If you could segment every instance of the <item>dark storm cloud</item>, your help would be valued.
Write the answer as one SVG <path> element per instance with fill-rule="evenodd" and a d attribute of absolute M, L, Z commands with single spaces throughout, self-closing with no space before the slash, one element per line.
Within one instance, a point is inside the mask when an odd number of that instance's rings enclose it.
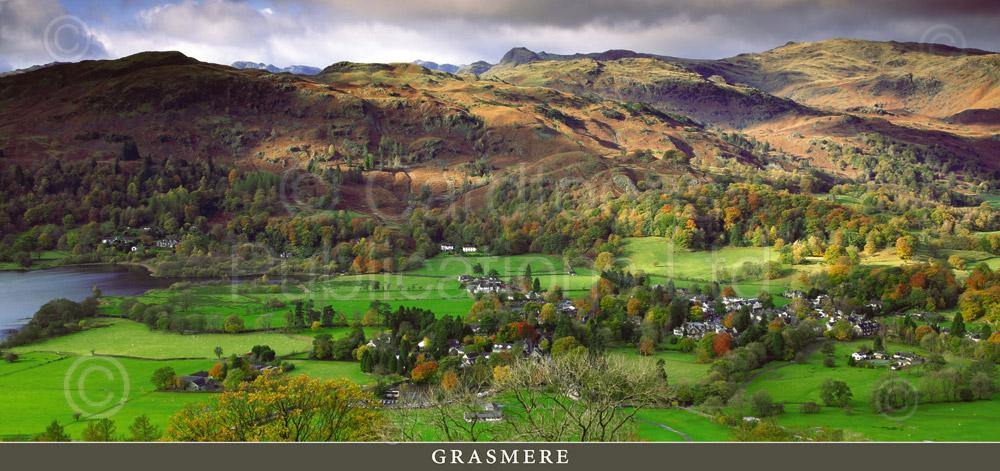
<path fill-rule="evenodd" d="M 388 62 L 421 59 L 461 64 L 479 60 L 495 61 L 514 45 L 559 53 L 590 52 L 621 48 L 682 57 L 717 58 L 769 49 L 791 41 L 810 41 L 839 37 L 940 43 L 1000 51 L 1000 5 L 999 1 L 864 0 L 672 0 L 108 0 L 0 0 L 8 12 L 0 11 L 0 65 L 20 67 L 54 60 L 125 55 L 144 50 L 179 50 L 202 60 L 225 63 L 237 60 L 323 66 L 341 60 Z M 84 19 L 82 28 L 53 28 L 51 22 L 67 13 Z M 45 42 L 46 31 L 59 31 L 56 42 Z"/>
<path fill-rule="evenodd" d="M 671 55 L 706 58 L 767 49 L 789 41 L 803 41 L 842 37 L 882 40 L 925 41 L 934 39 L 955 46 L 997 50 L 1000 42 L 1000 2 L 964 0 L 947 1 L 933 0 L 761 0 L 757 1 L 737 0 L 510 0 L 506 1 L 430 0 L 403 2 L 396 0 L 307 0 L 307 5 L 345 18 L 381 21 L 421 28 L 448 28 L 447 19 L 456 22 L 449 30 L 460 36 L 473 28 L 526 33 L 523 45 L 533 49 L 560 48 L 557 52 L 579 52 L 587 49 L 573 47 L 573 41 L 551 40 L 567 30 L 580 29 L 580 46 L 589 45 L 588 35 L 609 39 L 622 38 L 626 44 L 610 43 L 601 49 L 624 47 Z M 490 59 L 511 45 L 487 47 L 482 58 Z M 634 41 L 626 37 L 629 32 L 643 41 Z"/>
<path fill-rule="evenodd" d="M 796 18 L 818 14 L 828 14 L 851 17 L 860 21 L 885 21 L 909 17 L 932 20 L 936 18 L 985 15 L 997 18 L 1000 3 L 993 1 L 956 0 L 952 1 L 928 0 L 756 0 L 517 0 L 495 1 L 465 0 L 425 0 L 408 2 L 395 0 L 306 0 L 283 3 L 300 3 L 352 13 L 358 17 L 377 18 L 404 22 L 417 19 L 436 20 L 447 18 L 458 18 L 474 22 L 505 23 L 512 25 L 548 25 L 562 27 L 571 27 L 594 23 L 623 23 L 652 24 L 679 17 L 697 20 L 716 15 L 729 16 L 736 24 L 743 18 L 772 18 L 771 23 L 793 25 Z"/>

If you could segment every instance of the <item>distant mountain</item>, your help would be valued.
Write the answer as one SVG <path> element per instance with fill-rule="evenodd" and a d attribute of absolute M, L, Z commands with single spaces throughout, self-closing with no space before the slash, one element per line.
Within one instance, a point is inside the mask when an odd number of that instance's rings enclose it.
<path fill-rule="evenodd" d="M 20 74 L 34 71 L 60 64 L 64 64 L 64 62 L 53 62 L 46 64 L 34 65 L 26 68 L 18 69 L 6 72 L 0 73 L 0 77 Z"/>
<path fill-rule="evenodd" d="M 463 74 L 480 75 L 486 72 L 492 68 L 494 65 L 484 61 L 477 61 L 470 64 L 461 67 L 457 72 L 459 74 Z"/>
<path fill-rule="evenodd" d="M 872 41 L 848 39 L 835 39 L 806 43 L 792 43 L 761 53 L 743 54 L 716 61 L 677 60 L 683 65 L 705 76 L 718 75 L 733 83 L 744 83 L 774 95 L 788 98 L 805 105 L 838 110 L 876 106 L 891 112 L 913 113 L 942 118 L 970 109 L 1000 108 L 1000 54 L 976 49 L 963 49 L 935 44 Z"/>
<path fill-rule="evenodd" d="M 238 61 L 231 64 L 232 67 L 239 69 L 256 69 L 265 70 L 272 73 L 289 73 L 299 75 L 318 75 L 322 69 L 314 67 L 301 65 L 294 65 L 284 68 L 280 68 L 271 64 L 258 63 L 245 61 Z"/>
<path fill-rule="evenodd" d="M 845 149 L 865 147 L 864 134 L 879 134 L 894 141 L 932 147 L 948 155 L 997 168 L 1000 140 L 994 138 L 1000 99 L 1000 54 L 973 49 L 959 49 L 941 45 L 837 39 L 810 43 L 790 43 L 772 50 L 717 60 L 687 59 L 622 50 L 564 55 L 531 51 L 522 47 L 510 49 L 497 64 L 476 73 L 478 78 L 523 86 L 552 88 L 576 95 L 648 104 L 673 116 L 688 116 L 704 124 L 738 130 L 785 152 L 800 155 L 818 167 L 839 173 L 838 154 L 817 149 L 816 142 L 833 142 Z M 958 133 L 954 125 L 970 125 Z"/>
<path fill-rule="evenodd" d="M 730 83 L 720 77 L 704 76 L 665 57 L 622 50 L 611 50 L 599 53 L 564 55 L 541 52 L 536 53 L 519 46 L 507 52 L 496 65 L 478 74 L 485 78 L 496 78 L 510 83 L 527 86 L 543 86 L 582 95 L 597 94 L 610 99 L 650 103 L 663 111 L 692 117 L 702 122 L 741 128 L 758 122 L 771 120 L 783 116 L 813 116 L 819 113 L 788 99 L 775 96 L 749 86 Z"/>
<path fill-rule="evenodd" d="M 460 70 L 461 66 L 450 64 L 439 64 L 431 61 L 415 60 L 413 63 L 424 67 L 432 70 L 436 70 L 449 73 L 456 73 Z"/>
<path fill-rule="evenodd" d="M 687 59 L 625 50 L 611 50 L 595 53 L 557 54 L 531 51 L 523 47 L 516 47 L 507 52 L 496 65 L 478 72 L 518 83 L 552 86 L 537 81 L 557 82 L 551 62 L 568 62 L 576 64 L 629 64 L 619 68 L 619 81 L 606 83 L 621 92 L 619 96 L 642 101 L 674 103 L 673 109 L 700 118 L 711 118 L 717 111 L 703 109 L 703 99 L 729 107 L 741 107 L 769 101 L 765 115 L 788 108 L 763 95 L 793 100 L 801 105 L 835 111 L 850 111 L 876 108 L 893 112 L 913 113 L 942 118 L 970 109 L 1000 109 L 1000 54 L 976 49 L 963 49 L 934 44 L 838 39 L 804 43 L 792 42 L 762 53 L 748 53 L 718 60 Z M 725 90 L 722 94 L 704 94 L 711 86 L 701 84 L 692 89 L 691 82 L 711 80 L 718 84 L 742 87 L 753 96 L 748 100 Z M 599 79 L 605 72 L 603 65 L 571 80 L 588 86 L 601 84 Z M 673 78 L 652 85 L 648 67 L 672 71 Z M 581 71 L 568 66 L 558 67 L 561 75 Z M 578 83 L 573 86 L 575 92 L 581 92 Z"/>
<path fill-rule="evenodd" d="M 540 56 L 534 52 L 524 47 L 515 47 L 508 51 L 501 59 L 499 63 L 501 65 L 518 65 L 543 60 Z"/>

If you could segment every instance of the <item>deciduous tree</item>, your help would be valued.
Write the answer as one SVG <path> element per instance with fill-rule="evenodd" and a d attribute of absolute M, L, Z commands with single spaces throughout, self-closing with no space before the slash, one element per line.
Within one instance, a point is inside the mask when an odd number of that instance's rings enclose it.
<path fill-rule="evenodd" d="M 372 394 L 364 391 L 357 385 L 345 380 L 326 381 L 302 376 L 290 377 L 264 373 L 253 381 L 222 393 L 214 403 L 190 404 L 171 418 L 166 433 L 166 439 L 180 441 L 368 441 L 380 439 L 388 424 L 379 411 L 381 405 Z"/>

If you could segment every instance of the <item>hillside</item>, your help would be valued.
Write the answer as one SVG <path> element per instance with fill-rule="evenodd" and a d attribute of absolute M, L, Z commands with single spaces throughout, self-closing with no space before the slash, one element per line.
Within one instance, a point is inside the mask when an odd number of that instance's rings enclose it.
<path fill-rule="evenodd" d="M 789 115 L 800 116 L 820 114 L 791 100 L 780 98 L 747 86 L 728 83 L 719 76 L 705 77 L 689 69 L 656 56 L 633 53 L 629 51 L 610 51 L 598 54 L 563 56 L 543 53 L 539 54 L 520 48 L 507 53 L 496 66 L 481 74 L 482 78 L 493 79 L 525 86 L 544 86 L 579 94 L 594 94 L 621 100 L 651 103 L 663 111 L 690 116 L 698 121 L 742 128 L 754 123 Z"/>
<path fill-rule="evenodd" d="M 717 61 L 693 61 L 618 50 L 589 54 L 560 55 L 514 48 L 495 65 L 476 63 L 455 75 L 412 64 L 363 64 L 339 62 L 309 76 L 204 63 L 175 52 L 147 52 L 117 60 L 60 64 L 0 78 L 0 154 L 4 162 L 42 162 L 44 158 L 114 160 L 128 141 L 155 160 L 170 158 L 232 160 L 242 167 L 284 172 L 293 169 L 356 168 L 363 174 L 359 181 L 345 183 L 343 207 L 364 212 L 373 205 L 403 212 L 403 196 L 427 190 L 442 201 L 480 201 L 497 173 L 536 171 L 560 179 L 579 165 L 591 170 L 575 176 L 603 190 L 609 172 L 630 176 L 634 183 L 649 175 L 687 174 L 704 181 L 733 159 L 760 169 L 767 165 L 789 171 L 810 167 L 836 178 L 911 181 L 911 176 L 884 177 L 899 161 L 892 144 L 917 146 L 912 165 L 926 165 L 924 180 L 943 179 L 946 172 L 958 172 L 971 187 L 1000 169 L 1000 145 L 992 111 L 949 111 L 950 121 L 889 113 L 886 108 L 844 111 L 827 106 L 835 99 L 812 103 L 804 90 L 815 90 L 820 64 L 846 74 L 856 66 L 835 61 L 804 61 L 810 53 L 781 51 L 828 47 L 846 57 L 860 47 L 853 42 L 830 41 L 808 45 L 790 45 L 767 53 Z M 995 61 L 997 55 L 961 50 L 908 51 L 909 68 L 925 56 L 966 61 Z M 778 74 L 751 74 L 751 65 L 774 67 L 778 55 L 792 57 L 783 76 L 799 76 L 796 87 L 779 88 Z M 968 95 L 962 85 L 941 79 L 939 96 Z M 872 47 L 872 57 L 888 57 L 887 48 L 911 46 L 864 42 Z M 995 85 L 975 106 L 992 106 Z M 745 137 L 724 137 L 719 129 L 740 131 Z M 809 105 L 767 92 L 798 97 Z M 871 65 L 873 69 L 888 70 L 889 65 Z"/>
<path fill-rule="evenodd" d="M 772 148 L 810 162 L 815 168 L 853 178 L 860 175 L 856 168 L 845 167 L 820 144 L 830 142 L 839 148 L 866 152 L 863 135 L 876 134 L 892 141 L 936 150 L 942 169 L 973 174 L 1000 169 L 995 157 L 1000 150 L 994 100 L 997 92 L 996 54 L 936 46 L 866 41 L 833 40 L 801 45 L 792 44 L 761 54 L 744 54 L 727 60 L 691 60 L 615 49 L 598 53 L 563 55 L 515 48 L 479 77 L 520 85 L 549 87 L 586 96 L 596 95 L 615 99 L 648 103 L 663 111 L 690 116 L 706 124 L 734 129 L 768 143 Z M 919 114 L 934 109 L 933 116 Z"/>
<path fill-rule="evenodd" d="M 744 83 L 778 96 L 789 98 L 805 105 L 842 110 L 877 106 L 891 112 L 915 113 L 942 118 L 970 109 L 1000 108 L 1000 54 L 973 49 L 959 49 L 941 45 L 837 39 L 807 43 L 793 43 L 758 54 L 744 54 L 717 61 L 686 61 L 686 65 L 704 75 L 719 75 L 732 82 Z"/>
<path fill-rule="evenodd" d="M 737 157 L 748 162 L 753 158 L 685 118 L 666 115 L 651 108 L 630 105 L 594 95 L 583 96 L 541 87 L 513 85 L 438 72 L 413 64 L 333 64 L 312 77 L 202 63 L 176 52 L 150 52 L 111 61 L 90 61 L 59 65 L 0 79 L 0 147 L 6 162 L 32 162 L 47 158 L 112 160 L 121 155 L 123 142 L 135 142 L 141 154 L 160 160 L 168 157 L 232 159 L 242 166 L 280 171 L 312 165 L 320 167 L 365 167 L 365 177 L 376 198 L 390 204 L 404 192 L 415 192 L 426 184 L 435 195 L 451 192 L 458 186 L 476 187 L 488 182 L 490 173 L 529 169 L 550 156 L 573 156 L 605 166 L 632 165 L 635 151 L 653 151 L 640 165 L 657 172 L 683 172 L 685 168 L 655 164 L 669 150 L 691 158 Z M 344 189 L 346 206 L 362 209 L 373 193 L 362 187 Z M 584 179 L 599 179 L 597 175 L 584 175 Z"/>

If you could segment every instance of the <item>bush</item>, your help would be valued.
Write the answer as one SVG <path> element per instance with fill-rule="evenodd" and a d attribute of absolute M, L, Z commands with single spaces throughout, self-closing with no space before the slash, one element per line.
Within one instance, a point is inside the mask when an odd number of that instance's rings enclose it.
<path fill-rule="evenodd" d="M 835 360 L 833 356 L 826 356 L 823 361 L 823 364 L 825 367 L 832 368 L 836 366 L 836 364 Z"/>
<path fill-rule="evenodd" d="M 785 412 L 783 404 L 775 403 L 769 393 L 763 390 L 755 393 L 751 399 L 751 409 L 754 415 L 758 417 L 767 417 L 779 415 Z"/>
<path fill-rule="evenodd" d="M 224 322 L 224 328 L 225 332 L 230 333 L 237 333 L 242 331 L 245 329 L 245 325 L 243 319 L 237 315 L 234 314 L 227 317 Z"/>
<path fill-rule="evenodd" d="M 170 389 L 174 386 L 176 374 L 175 370 L 170 367 L 163 367 L 154 371 L 154 372 L 151 378 L 151 383 L 155 386 L 157 390 L 166 390 Z"/>
<path fill-rule="evenodd" d="M 826 405 L 834 407 L 842 407 L 847 405 L 850 401 L 853 395 L 849 387 L 846 382 L 832 379 L 828 379 L 822 383 L 820 390 L 820 395 Z"/>
<path fill-rule="evenodd" d="M 821 407 L 819 404 L 810 401 L 805 403 L 801 405 L 801 410 L 800 408 L 801 413 L 806 414 L 815 414 L 821 412 Z"/>
<path fill-rule="evenodd" d="M 917 391 L 906 383 L 901 381 L 896 381 L 891 377 L 887 377 L 880 381 L 872 391 L 871 403 L 873 412 L 883 414 L 893 414 L 903 412 L 910 409 L 916 405 L 917 397 Z"/>

